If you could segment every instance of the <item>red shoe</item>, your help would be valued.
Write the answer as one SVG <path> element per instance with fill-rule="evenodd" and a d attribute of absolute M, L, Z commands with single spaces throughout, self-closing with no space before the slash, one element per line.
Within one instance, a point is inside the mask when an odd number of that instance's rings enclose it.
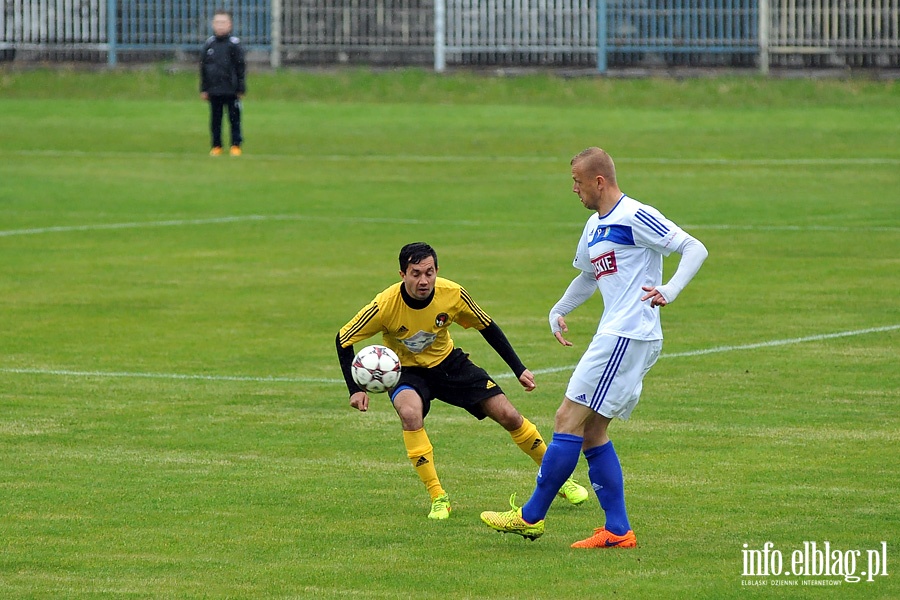
<path fill-rule="evenodd" d="M 601 527 L 596 529 L 591 537 L 576 542 L 571 545 L 572 548 L 631 548 L 636 547 L 636 537 L 632 529 L 622 536 L 616 535 Z"/>

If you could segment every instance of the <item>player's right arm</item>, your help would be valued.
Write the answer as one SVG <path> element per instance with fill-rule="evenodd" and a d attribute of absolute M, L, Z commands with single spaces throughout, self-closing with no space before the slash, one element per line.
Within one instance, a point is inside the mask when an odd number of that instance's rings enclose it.
<path fill-rule="evenodd" d="M 560 299 L 550 310 L 549 319 L 551 331 L 561 345 L 566 346 L 574 345 L 563 336 L 569 331 L 564 317 L 589 299 L 597 288 L 597 284 L 591 263 L 588 240 L 590 233 L 596 226 L 596 214 L 587 220 L 575 251 L 575 255 L 572 265 L 580 272 L 572 281 Z"/>
<path fill-rule="evenodd" d="M 562 346 L 573 346 L 564 336 L 568 330 L 564 317 L 591 297 L 597 288 L 594 276 L 590 272 L 582 271 L 572 281 L 563 295 L 550 311 L 549 319 L 551 331 Z"/>
<path fill-rule="evenodd" d="M 341 369 L 350 397 L 350 406 L 364 412 L 368 409 L 369 399 L 368 394 L 360 388 L 353 379 L 351 369 L 353 360 L 355 356 L 354 343 L 370 338 L 380 332 L 382 328 L 377 298 L 366 306 L 337 333 L 336 340 L 336 348 Z"/>
<path fill-rule="evenodd" d="M 355 354 L 354 349 L 352 344 L 346 348 L 341 345 L 340 336 L 340 332 L 336 337 L 337 354 L 341 368 L 350 397 L 350 406 L 364 412 L 368 409 L 369 400 L 368 395 L 365 391 L 361 390 L 352 377 L 351 367 Z"/>
<path fill-rule="evenodd" d="M 201 51 L 199 68 L 200 72 L 200 92 L 201 98 L 205 101 L 209 99 L 208 91 L 209 87 L 209 82 L 206 73 L 205 62 L 207 59 L 207 52 L 213 38 L 209 38 L 204 44 Z"/>

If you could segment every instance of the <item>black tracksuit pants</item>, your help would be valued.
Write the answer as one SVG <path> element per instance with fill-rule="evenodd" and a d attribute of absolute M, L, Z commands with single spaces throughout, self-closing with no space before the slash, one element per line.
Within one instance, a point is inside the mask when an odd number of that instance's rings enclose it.
<path fill-rule="evenodd" d="M 241 113 L 242 109 L 240 100 L 234 95 L 210 95 L 209 100 L 211 112 L 211 116 L 210 127 L 213 147 L 222 147 L 222 120 L 225 106 L 227 106 L 230 124 L 231 142 L 231 146 L 241 146 L 242 142 L 241 125 Z"/>

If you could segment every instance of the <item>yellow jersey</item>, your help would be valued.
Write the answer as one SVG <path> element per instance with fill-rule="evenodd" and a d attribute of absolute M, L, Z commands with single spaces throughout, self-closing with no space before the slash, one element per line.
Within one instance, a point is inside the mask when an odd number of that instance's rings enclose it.
<path fill-rule="evenodd" d="M 339 331 L 339 343 L 344 349 L 381 332 L 383 344 L 396 352 L 403 366 L 433 367 L 447 357 L 454 348 L 454 343 L 448 330 L 450 324 L 455 322 L 466 328 L 484 329 L 493 323 L 491 317 L 481 309 L 461 285 L 438 276 L 431 300 L 420 301 L 408 295 L 400 281 L 380 293 Z"/>

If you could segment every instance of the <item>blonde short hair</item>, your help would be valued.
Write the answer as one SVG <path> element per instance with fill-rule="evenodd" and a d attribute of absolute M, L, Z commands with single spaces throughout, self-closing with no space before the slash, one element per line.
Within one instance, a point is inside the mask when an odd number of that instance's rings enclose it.
<path fill-rule="evenodd" d="M 572 167 L 577 163 L 583 166 L 584 172 L 590 177 L 601 175 L 612 183 L 616 183 L 616 171 L 614 162 L 611 156 L 604 150 L 598 147 L 589 147 L 573 157 L 571 161 Z"/>

